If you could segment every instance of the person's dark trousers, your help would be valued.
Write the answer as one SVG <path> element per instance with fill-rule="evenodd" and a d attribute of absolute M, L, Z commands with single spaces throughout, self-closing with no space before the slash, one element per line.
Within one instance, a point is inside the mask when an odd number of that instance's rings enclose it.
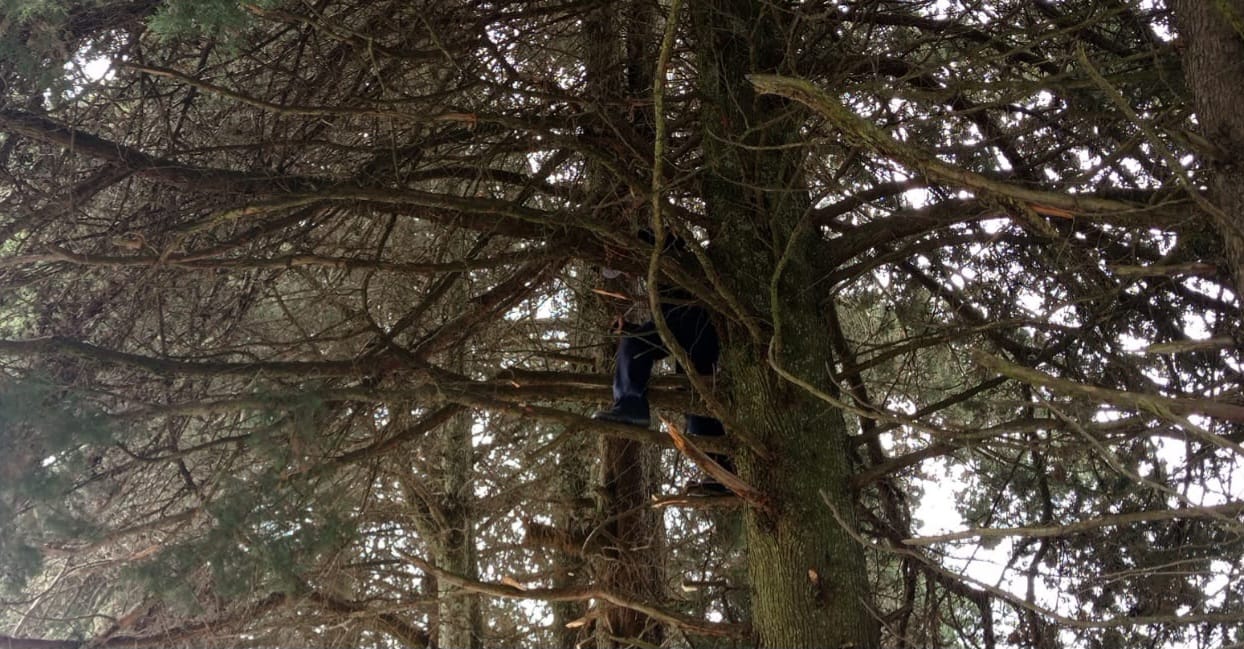
<path fill-rule="evenodd" d="M 611 412 L 621 415 L 625 421 L 647 426 L 649 418 L 647 390 L 654 364 L 671 353 L 663 344 L 654 322 L 650 321 L 625 332 L 618 346 L 613 384 L 614 405 Z M 717 362 L 720 350 L 720 341 L 707 311 L 700 306 L 662 304 L 661 308 L 665 321 L 676 341 L 686 352 L 695 372 L 702 376 L 711 375 Z M 713 437 L 725 435 L 723 424 L 716 418 L 687 413 L 684 432 L 689 435 Z M 713 459 L 727 468 L 731 468 L 728 457 L 714 455 Z M 684 369 L 679 365 L 676 369 L 681 373 Z"/>

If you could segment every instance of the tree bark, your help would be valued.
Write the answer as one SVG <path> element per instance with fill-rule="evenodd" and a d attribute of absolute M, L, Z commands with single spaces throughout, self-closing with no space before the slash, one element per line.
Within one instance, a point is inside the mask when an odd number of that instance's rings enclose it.
<path fill-rule="evenodd" d="M 1225 260 L 1237 297 L 1244 296 L 1244 111 L 1239 110 L 1244 101 L 1244 0 L 1172 0 L 1181 41 L 1184 45 L 1183 68 L 1186 82 L 1192 93 L 1202 136 L 1217 146 L 1209 166 L 1211 173 L 1209 184 L 1211 202 L 1219 209 L 1211 215 L 1223 242 Z"/>
<path fill-rule="evenodd" d="M 828 324 L 816 299 L 809 292 L 816 228 L 801 227 L 811 201 L 800 172 L 798 113 L 781 99 L 757 96 L 745 76 L 753 72 L 784 72 L 788 17 L 774 4 L 739 0 L 722 0 L 692 4 L 699 72 L 706 171 L 703 191 L 708 213 L 718 220 L 711 251 L 715 263 L 732 268 L 730 289 L 747 308 L 773 324 L 786 349 L 774 349 L 774 363 L 813 385 L 829 385 L 827 371 L 833 361 Z M 750 437 L 761 450 L 742 449 L 738 463 L 742 479 L 765 490 L 776 507 L 772 514 L 753 508 L 745 514 L 753 620 L 760 647 L 877 646 L 880 630 L 872 614 L 863 549 L 851 537 L 854 520 L 845 420 L 838 410 L 779 377 L 766 362 L 770 341 L 752 339 L 742 326 L 730 324 L 721 364 L 729 380 L 737 434 Z"/>
<path fill-rule="evenodd" d="M 473 419 L 470 413 L 460 414 L 443 429 L 441 439 L 441 507 L 445 524 L 435 545 L 435 560 L 437 565 L 450 572 L 474 578 L 477 572 L 475 550 L 472 474 L 473 470 L 473 450 L 471 434 Z M 479 597 L 443 580 L 438 580 L 437 607 L 437 645 L 447 649 L 473 649 L 481 647 Z"/>

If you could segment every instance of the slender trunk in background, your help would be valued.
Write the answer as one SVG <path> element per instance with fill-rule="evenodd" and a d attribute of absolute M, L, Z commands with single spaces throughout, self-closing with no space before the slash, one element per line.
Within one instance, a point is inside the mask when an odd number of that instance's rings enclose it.
<path fill-rule="evenodd" d="M 663 537 L 660 514 L 647 506 L 653 486 L 652 474 L 660 450 L 638 442 L 606 437 L 601 440 L 602 529 L 594 532 L 604 536 L 604 552 L 597 562 L 596 579 L 604 589 L 646 601 L 663 601 L 664 589 L 661 544 Z M 649 96 L 652 76 L 651 65 L 655 36 L 652 30 L 652 8 L 648 3 L 627 1 L 621 6 L 605 4 L 590 14 L 584 24 L 586 77 L 588 92 L 598 107 L 593 125 L 585 129 L 589 136 L 613 136 L 620 130 L 645 141 L 640 146 L 651 148 L 650 110 L 622 111 L 624 101 Z M 615 648 L 660 645 L 666 633 L 661 623 L 638 611 L 599 603 L 606 608 L 597 625 L 598 647 Z M 631 198 L 628 191 L 608 170 L 590 164 L 585 172 L 588 192 L 614 209 L 602 210 L 597 218 L 614 219 L 630 226 L 641 218 L 630 211 L 633 206 L 642 203 Z"/>
<path fill-rule="evenodd" d="M 445 524 L 434 544 L 434 563 L 449 572 L 475 578 L 477 571 L 475 550 L 472 476 L 473 472 L 472 415 L 468 412 L 459 415 L 442 429 L 440 461 L 442 474 L 440 501 Z M 480 647 L 480 620 L 479 596 L 441 580 L 438 585 L 437 601 L 438 613 L 437 646 L 447 649 L 474 649 Z"/>

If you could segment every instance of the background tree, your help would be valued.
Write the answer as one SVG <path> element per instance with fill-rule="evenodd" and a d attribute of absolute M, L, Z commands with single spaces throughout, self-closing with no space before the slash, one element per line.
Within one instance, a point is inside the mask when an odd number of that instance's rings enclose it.
<path fill-rule="evenodd" d="M 694 2 L 681 9 L 653 2 L 80 1 L 1 4 L 0 367 L 1 632 L 12 647 L 188 645 L 625 646 L 1100 646 L 1240 643 L 1241 610 L 1239 245 L 1231 105 L 1243 11 L 1238 3 L 1038 2 Z M 651 396 L 660 413 L 699 412 L 723 418 L 731 435 L 695 446 L 736 457 L 739 497 L 687 499 L 677 491 L 700 470 L 664 434 L 587 419 L 608 397 L 613 303 L 602 301 L 597 266 L 609 255 L 642 310 L 653 249 L 634 234 L 651 225 L 691 242 L 689 259 L 656 256 L 659 277 L 690 292 L 711 309 L 726 346 L 717 377 L 659 377 Z M 958 531 L 939 534 L 922 502 L 947 482 L 957 484 Z"/>

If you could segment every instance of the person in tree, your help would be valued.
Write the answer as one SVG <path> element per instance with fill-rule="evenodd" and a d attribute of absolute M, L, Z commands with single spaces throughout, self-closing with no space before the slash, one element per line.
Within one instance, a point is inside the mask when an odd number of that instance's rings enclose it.
<path fill-rule="evenodd" d="M 655 363 L 670 355 L 653 319 L 638 325 L 622 321 L 619 329 L 621 334 L 615 357 L 616 361 L 612 384 L 613 402 L 611 408 L 593 413 L 595 419 L 646 428 L 652 425 L 647 390 Z M 689 292 L 676 287 L 658 286 L 661 298 L 660 311 L 677 344 L 684 350 L 696 373 L 702 376 L 711 376 L 715 369 L 720 351 L 720 340 L 707 309 L 700 305 Z M 714 417 L 686 413 L 684 432 L 688 436 L 719 437 L 726 433 L 722 422 Z M 728 493 L 724 486 L 713 480 L 687 484 L 687 492 L 712 494 Z M 665 252 L 686 252 L 686 244 L 680 239 L 668 236 Z M 712 454 L 713 459 L 728 470 L 733 470 L 728 457 Z M 641 239 L 651 244 L 656 243 L 650 231 L 644 230 L 638 234 Z M 605 267 L 603 274 L 607 277 L 616 277 L 620 272 Z M 676 372 L 683 373 L 687 370 L 677 363 Z"/>

